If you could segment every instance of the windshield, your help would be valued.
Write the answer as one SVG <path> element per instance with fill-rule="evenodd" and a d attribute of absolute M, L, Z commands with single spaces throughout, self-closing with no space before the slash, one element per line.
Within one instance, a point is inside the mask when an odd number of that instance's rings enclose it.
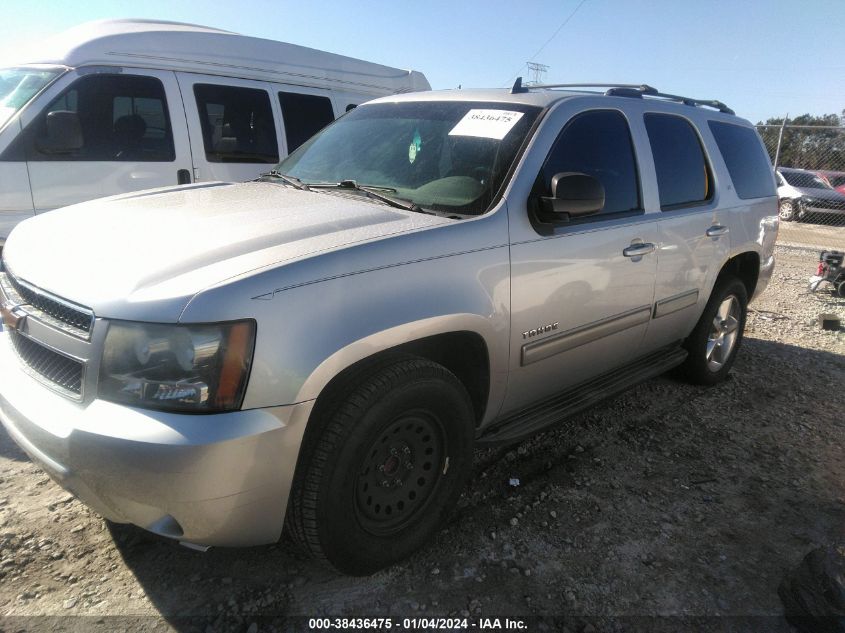
<path fill-rule="evenodd" d="M 781 174 L 789 185 L 804 188 L 827 189 L 832 189 L 827 183 L 818 176 L 810 172 L 792 171 L 780 171 Z"/>
<path fill-rule="evenodd" d="M 34 96 L 63 71 L 58 69 L 16 68 L 0 69 L 0 128 L 4 125 L 8 120 Z"/>
<path fill-rule="evenodd" d="M 354 182 L 361 187 L 374 187 L 427 209 L 462 214 L 480 214 L 487 211 L 541 108 L 516 104 L 429 101 L 408 103 L 385 103 L 359 106 L 319 133 L 278 165 L 278 171 L 301 180 L 304 184 Z"/>

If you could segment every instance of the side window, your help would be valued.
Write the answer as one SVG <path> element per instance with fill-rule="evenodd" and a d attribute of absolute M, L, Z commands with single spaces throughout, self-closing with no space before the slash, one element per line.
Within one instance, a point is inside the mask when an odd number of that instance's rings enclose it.
<path fill-rule="evenodd" d="M 690 123 L 684 118 L 673 115 L 650 113 L 643 116 L 653 155 L 658 183 L 660 204 L 663 210 L 670 210 L 698 204 L 710 199 L 712 195 L 711 176 L 698 135 Z"/>
<path fill-rule="evenodd" d="M 156 78 L 133 75 L 97 75 L 84 76 L 76 81 L 58 97 L 29 125 L 26 135 L 28 161 L 111 161 L 170 162 L 175 160 L 174 145 L 163 84 Z M 62 130 L 57 130 L 58 117 L 50 115 L 56 113 L 66 113 L 61 121 Z M 57 138 L 63 139 L 65 143 L 56 143 Z"/>
<path fill-rule="evenodd" d="M 716 121 L 709 121 L 708 124 L 723 157 L 738 197 L 742 199 L 747 199 L 771 196 L 775 195 L 772 179 L 772 167 L 767 154 L 755 129 Z"/>
<path fill-rule="evenodd" d="M 557 139 L 541 171 L 540 178 L 545 195 L 551 195 L 551 180 L 554 175 L 563 172 L 580 172 L 594 177 L 601 182 L 605 190 L 605 205 L 601 213 L 608 214 L 641 209 L 638 176 L 632 141 L 627 121 L 621 113 L 611 110 L 598 110 L 580 114 L 568 122 Z"/>
<path fill-rule="evenodd" d="M 266 91 L 260 89 L 204 84 L 194 84 L 194 91 L 200 118 L 206 158 L 209 162 L 228 163 L 276 163 L 279 159 L 277 139 L 269 95 Z"/>
<path fill-rule="evenodd" d="M 328 124 L 335 120 L 330 98 L 323 96 L 285 92 L 279 92 L 279 97 L 285 129 L 288 152 L 292 152 Z"/>

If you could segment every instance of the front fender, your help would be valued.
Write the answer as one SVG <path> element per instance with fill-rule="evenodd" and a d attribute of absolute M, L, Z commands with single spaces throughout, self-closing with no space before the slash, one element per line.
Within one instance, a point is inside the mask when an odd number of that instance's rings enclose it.
<path fill-rule="evenodd" d="M 499 410 L 504 396 L 507 382 L 507 346 L 502 344 L 506 340 L 491 320 L 475 314 L 464 313 L 439 316 L 399 325 L 364 337 L 351 343 L 340 349 L 320 363 L 306 379 L 297 395 L 297 401 L 304 401 L 316 398 L 334 377 L 351 366 L 372 356 L 379 351 L 392 349 L 409 342 L 443 334 L 459 332 L 472 332 L 481 336 L 488 350 L 490 367 L 490 387 L 485 410 L 488 418 Z"/>
<path fill-rule="evenodd" d="M 253 302 L 259 311 L 256 350 L 244 407 L 249 408 L 299 402 L 315 398 L 332 377 L 353 363 L 406 342 L 445 332 L 470 331 L 478 333 L 487 344 L 491 370 L 491 394 L 503 391 L 493 388 L 493 383 L 506 380 L 510 310 L 510 294 L 508 248 L 504 246 L 373 270 L 284 290 L 271 300 Z"/>

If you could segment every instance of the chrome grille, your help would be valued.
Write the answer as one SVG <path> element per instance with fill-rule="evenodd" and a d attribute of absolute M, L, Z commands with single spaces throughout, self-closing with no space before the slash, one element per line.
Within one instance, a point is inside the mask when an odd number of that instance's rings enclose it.
<path fill-rule="evenodd" d="M 13 348 L 25 366 L 31 373 L 45 381 L 51 387 L 71 397 L 78 398 L 82 395 L 82 389 L 84 370 L 84 363 L 53 350 L 14 330 L 8 330 L 9 338 Z"/>
<path fill-rule="evenodd" d="M 90 310 L 49 294 L 31 285 L 17 279 L 7 272 L 0 272 L 0 286 L 3 292 L 12 302 L 20 305 L 23 311 L 57 328 L 79 337 L 88 339 L 94 320 L 94 313 Z"/>

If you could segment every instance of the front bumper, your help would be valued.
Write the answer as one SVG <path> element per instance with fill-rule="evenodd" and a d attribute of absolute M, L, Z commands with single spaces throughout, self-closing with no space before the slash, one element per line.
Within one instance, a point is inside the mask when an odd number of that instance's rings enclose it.
<path fill-rule="evenodd" d="M 816 203 L 812 202 L 799 201 L 800 210 L 807 214 L 826 214 L 841 215 L 845 214 L 845 206 L 836 204 L 828 206 L 822 206 Z"/>
<path fill-rule="evenodd" d="M 287 406 L 211 415 L 188 415 L 136 409 L 96 399 L 86 404 L 76 403 L 48 389 L 22 371 L 5 333 L 0 332 L 0 420 L 14 441 L 57 482 L 105 518 L 122 523 L 132 523 L 158 534 L 199 545 L 244 546 L 276 542 L 280 536 L 301 440 L 314 401 Z"/>

